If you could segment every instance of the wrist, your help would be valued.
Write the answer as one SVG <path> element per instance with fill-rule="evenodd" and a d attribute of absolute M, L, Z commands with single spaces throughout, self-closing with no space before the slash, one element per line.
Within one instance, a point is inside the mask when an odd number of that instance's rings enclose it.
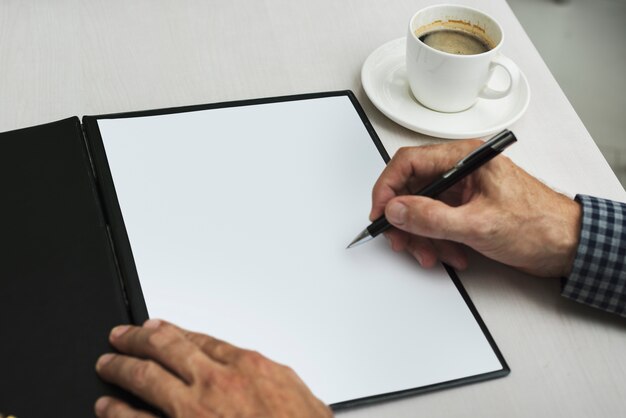
<path fill-rule="evenodd" d="M 567 202 L 565 202 L 563 214 L 563 239 L 561 245 L 563 257 L 561 258 L 563 260 L 560 277 L 566 277 L 570 275 L 576 256 L 580 240 L 580 235 L 582 219 L 582 207 L 577 201 L 567 198 Z"/>

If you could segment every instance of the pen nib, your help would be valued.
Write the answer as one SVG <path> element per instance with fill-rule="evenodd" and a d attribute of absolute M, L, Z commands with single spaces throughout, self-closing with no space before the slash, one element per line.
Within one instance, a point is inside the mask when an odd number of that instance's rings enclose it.
<path fill-rule="evenodd" d="M 372 237 L 367 229 L 364 229 L 346 248 L 348 249 L 366 242 L 372 239 L 374 237 Z"/>

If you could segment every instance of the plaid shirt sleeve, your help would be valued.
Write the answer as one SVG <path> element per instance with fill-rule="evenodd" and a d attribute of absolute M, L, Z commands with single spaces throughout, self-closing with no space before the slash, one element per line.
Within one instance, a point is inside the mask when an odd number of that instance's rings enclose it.
<path fill-rule="evenodd" d="M 571 274 L 562 281 L 562 295 L 576 301 L 626 317 L 626 204 L 584 195 L 577 195 L 576 199 L 582 206 L 582 223 L 580 241 Z"/>

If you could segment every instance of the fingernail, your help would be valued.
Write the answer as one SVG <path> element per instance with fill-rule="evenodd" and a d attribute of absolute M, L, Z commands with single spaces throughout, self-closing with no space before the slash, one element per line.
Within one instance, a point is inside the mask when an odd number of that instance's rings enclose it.
<path fill-rule="evenodd" d="M 113 328 L 110 333 L 110 338 L 112 339 L 116 339 L 118 338 L 125 333 L 130 329 L 130 326 L 126 325 L 121 325 Z"/>
<path fill-rule="evenodd" d="M 146 321 L 145 321 L 143 325 L 144 328 L 154 329 L 159 327 L 162 321 L 157 319 L 150 319 Z"/>
<path fill-rule="evenodd" d="M 387 206 L 386 213 L 387 219 L 393 224 L 397 225 L 401 225 L 405 223 L 407 215 L 408 209 L 406 205 L 402 203 L 398 202 L 392 202 Z"/>
<path fill-rule="evenodd" d="M 98 370 L 100 369 L 114 358 L 114 354 L 110 353 L 107 353 L 99 357 L 96 364 L 96 369 Z"/>
<path fill-rule="evenodd" d="M 103 414 L 110 402 L 110 399 L 107 397 L 100 397 L 96 402 L 94 406 L 95 412 L 97 416 L 101 416 Z"/>
<path fill-rule="evenodd" d="M 423 266 L 423 262 L 422 257 L 419 253 L 420 252 L 416 252 L 418 251 L 414 252 L 414 256 L 420 265 L 421 266 Z"/>

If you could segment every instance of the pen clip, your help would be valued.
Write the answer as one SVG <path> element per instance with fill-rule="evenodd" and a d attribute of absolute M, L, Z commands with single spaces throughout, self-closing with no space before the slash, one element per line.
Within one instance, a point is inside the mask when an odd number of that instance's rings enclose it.
<path fill-rule="evenodd" d="M 483 152 L 486 148 L 490 148 L 494 151 L 498 153 L 503 151 L 507 146 L 516 141 L 514 134 L 510 130 L 506 129 L 496 135 L 485 142 L 464 158 L 457 162 L 455 168 L 462 166 L 477 155 Z"/>
<path fill-rule="evenodd" d="M 460 167 L 467 163 L 470 160 L 480 153 L 486 148 L 491 146 L 491 141 L 487 141 L 473 151 L 469 154 L 460 160 L 455 164 L 455 169 Z"/>

